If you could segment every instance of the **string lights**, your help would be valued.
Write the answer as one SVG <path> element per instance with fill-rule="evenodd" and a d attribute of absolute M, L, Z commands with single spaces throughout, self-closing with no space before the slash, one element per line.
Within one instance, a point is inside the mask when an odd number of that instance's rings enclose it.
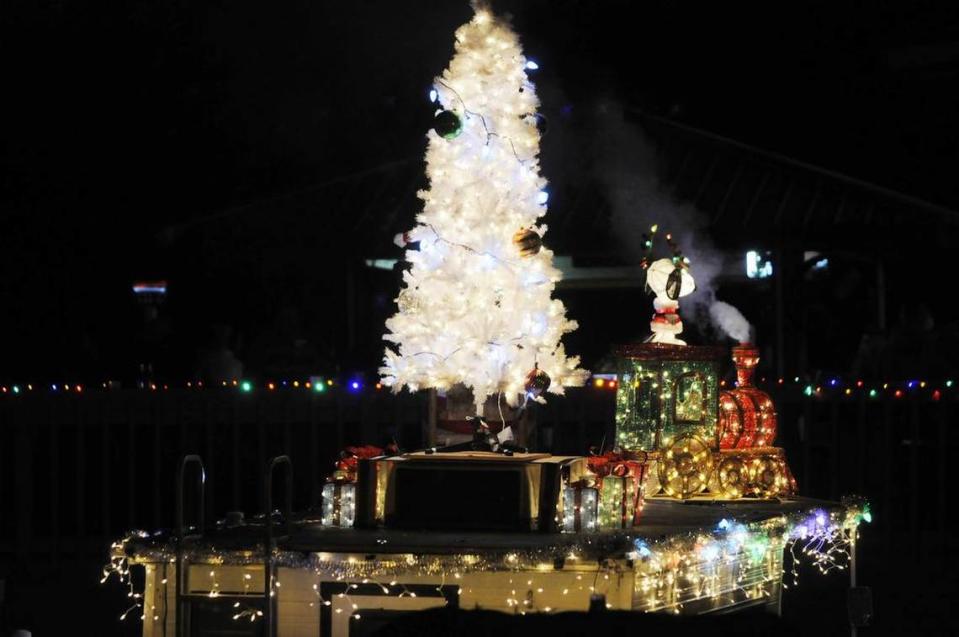
<path fill-rule="evenodd" d="M 436 554 L 389 553 L 385 538 L 378 554 L 278 551 L 273 555 L 277 567 L 312 573 L 316 579 L 306 585 L 300 576 L 285 583 L 313 587 L 305 594 L 293 592 L 295 597 L 311 596 L 324 606 L 331 606 L 334 600 L 320 596 L 323 582 L 345 583 L 344 591 L 333 596 L 347 604 L 346 609 L 361 614 L 347 597 L 361 586 L 376 585 L 384 596 L 413 597 L 417 595 L 401 582 L 431 583 L 438 591 L 453 581 L 463 601 L 484 578 L 499 574 L 506 596 L 494 599 L 477 596 L 463 606 L 515 612 L 549 612 L 553 610 L 586 610 L 587 594 L 608 592 L 615 581 L 632 583 L 628 594 L 607 597 L 608 606 L 624 610 L 667 612 L 697 612 L 739 601 L 769 597 L 787 573 L 790 577 L 786 587 L 798 585 L 800 564 L 810 563 L 822 574 L 847 568 L 860 523 L 873 521 L 868 502 L 848 499 L 843 504 L 785 513 L 756 522 L 723 519 L 713 528 L 667 536 L 647 537 L 633 533 L 607 533 L 563 536 L 567 542 L 533 549 Z M 144 605 L 144 592 L 135 590 L 129 570 L 134 566 L 157 568 L 175 562 L 174 543 L 137 532 L 113 544 L 102 582 L 114 577 L 122 583 L 138 609 Z M 262 552 L 240 549 L 227 551 L 200 545 L 185 552 L 187 563 L 208 569 L 207 586 L 193 593 L 217 598 L 221 570 L 262 566 Z M 235 611 L 233 619 L 254 621 L 258 616 L 253 608 Z M 548 608 L 536 606 L 536 599 L 567 600 Z M 156 587 L 159 597 L 171 594 L 167 586 Z M 153 608 L 166 602 L 155 598 L 146 600 Z M 784 554 L 789 556 L 789 569 L 785 571 Z"/>
<path fill-rule="evenodd" d="M 277 392 L 288 390 L 310 390 L 320 395 L 331 389 L 355 393 L 378 392 L 385 388 L 381 382 L 367 383 L 360 380 L 341 380 L 326 379 L 317 384 L 308 378 L 293 380 L 269 380 L 260 384 L 250 381 L 248 391 L 244 390 L 240 378 L 210 382 L 193 380 L 152 383 L 125 387 L 115 381 L 105 381 L 98 383 L 74 383 L 41 385 L 24 383 L 0 386 L 0 397 L 12 398 L 40 393 L 56 395 L 83 395 L 131 389 L 148 392 L 162 392 L 180 389 L 196 391 L 226 389 L 249 393 L 260 391 Z M 758 378 L 754 384 L 770 391 L 780 388 L 795 390 L 799 395 L 812 399 L 831 397 L 880 400 L 886 398 L 894 399 L 939 401 L 959 398 L 959 385 L 952 379 L 924 380 L 909 379 L 871 380 L 846 380 L 834 377 L 824 382 L 810 382 L 803 379 L 811 375 L 788 378 Z M 620 381 L 617 374 L 594 374 L 586 384 L 590 389 L 616 392 Z M 719 388 L 735 387 L 736 383 L 720 379 Z"/>
<path fill-rule="evenodd" d="M 530 369 L 538 369 L 552 379 L 547 391 L 560 394 L 565 386 L 581 386 L 588 375 L 578 368 L 579 358 L 567 356 L 561 338 L 577 326 L 566 318 L 564 303 L 551 297 L 560 273 L 553 264 L 553 252 L 540 245 L 547 226 L 537 225 L 550 198 L 538 166 L 540 136 L 536 92 L 526 73 L 539 67 L 524 57 L 518 39 L 508 23 L 477 2 L 473 19 L 456 31 L 455 53 L 443 75 L 435 80 L 429 96 L 443 121 L 429 134 L 426 161 L 430 188 L 418 193 L 424 204 L 415 227 L 400 236 L 409 268 L 403 274 L 403 287 L 397 298 L 398 312 L 386 321 L 388 344 L 380 372 L 383 384 L 395 390 L 431 388 L 447 390 L 460 384 L 471 390 L 479 414 L 488 396 L 500 393 L 512 407 L 525 400 L 524 383 Z"/>

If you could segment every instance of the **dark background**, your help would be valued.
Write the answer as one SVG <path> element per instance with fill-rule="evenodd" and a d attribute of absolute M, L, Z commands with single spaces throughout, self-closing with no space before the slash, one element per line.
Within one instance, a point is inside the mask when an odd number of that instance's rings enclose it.
<path fill-rule="evenodd" d="M 154 377 L 179 381 L 197 375 L 208 352 L 228 348 L 252 375 L 371 372 L 381 356 L 382 320 L 392 312 L 397 279 L 362 266 L 362 258 L 402 256 L 389 239 L 410 226 L 419 205 L 414 192 L 425 185 L 422 158 L 431 115 L 425 94 L 452 54 L 452 31 L 471 16 L 467 2 L 393 3 L 389 2 L 177 3 L 6 2 L 0 40 L 6 112 L 3 119 L 0 279 L 2 357 L 0 376 L 5 382 L 137 380 L 137 363 L 150 361 Z M 619 111 L 640 110 L 953 208 L 959 206 L 956 184 L 959 17 L 953 3 L 891 2 L 868 6 L 851 2 L 744 3 L 498 1 L 496 10 L 512 13 L 527 54 L 542 65 L 533 77 L 551 127 L 542 144 L 543 173 L 552 182 L 549 245 L 582 261 L 636 262 L 637 251 L 612 240 L 609 219 L 584 221 L 570 210 L 613 200 L 599 169 L 637 135 L 639 123 L 620 123 Z M 939 325 L 954 324 L 956 315 L 936 285 L 953 270 L 948 252 L 955 237 L 955 221 L 946 234 L 934 226 L 903 239 L 863 221 L 861 237 L 845 234 L 821 247 L 854 253 L 875 234 L 887 233 L 879 251 L 886 260 L 889 323 L 923 303 Z M 560 292 L 582 329 L 569 337 L 570 349 L 595 365 L 611 341 L 641 336 L 649 303 L 639 293 Z M 847 371 L 869 319 L 850 301 L 828 310 L 847 329 L 816 334 L 828 356 L 800 358 L 791 366 Z M 770 303 L 770 289 L 727 282 L 712 286 L 760 324 Z M 133 280 L 168 280 L 169 295 L 156 322 L 146 325 L 130 289 Z M 703 228 L 730 260 L 742 260 L 733 230 Z M 836 289 L 862 275 L 832 258 Z"/>

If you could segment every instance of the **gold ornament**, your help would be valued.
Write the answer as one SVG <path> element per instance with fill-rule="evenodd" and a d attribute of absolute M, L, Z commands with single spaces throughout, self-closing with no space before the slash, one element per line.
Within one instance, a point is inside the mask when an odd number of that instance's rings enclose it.
<path fill-rule="evenodd" d="M 409 313 L 418 312 L 421 308 L 421 304 L 419 300 L 416 296 L 410 289 L 406 288 L 406 289 L 401 290 L 396 300 L 399 311 L 403 313 Z"/>
<path fill-rule="evenodd" d="M 517 231 L 513 236 L 513 242 L 517 247 L 520 253 L 521 257 L 528 257 L 536 255 L 540 250 L 542 246 L 542 239 L 540 235 L 532 229 L 525 228 Z"/>

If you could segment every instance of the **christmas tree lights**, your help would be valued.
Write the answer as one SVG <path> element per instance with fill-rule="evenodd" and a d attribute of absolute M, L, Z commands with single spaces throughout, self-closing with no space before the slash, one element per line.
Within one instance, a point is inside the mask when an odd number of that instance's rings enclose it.
<path fill-rule="evenodd" d="M 560 394 L 564 386 L 584 384 L 587 374 L 578 368 L 578 357 L 567 357 L 560 338 L 577 324 L 566 318 L 563 303 L 550 297 L 561 273 L 552 265 L 553 252 L 540 244 L 547 227 L 537 223 L 546 212 L 548 193 L 537 162 L 540 138 L 536 114 L 538 99 L 525 71 L 539 68 L 523 56 L 516 33 L 481 2 L 474 3 L 475 17 L 456 32 L 455 55 L 431 92 L 437 111 L 436 127 L 428 133 L 427 170 L 431 188 L 418 194 L 424 203 L 415 228 L 403 234 L 403 243 L 418 246 L 405 252 L 411 268 L 404 273 L 404 285 L 397 300 L 399 312 L 387 321 L 386 340 L 395 345 L 387 348 L 381 372 L 384 384 L 394 389 L 449 388 L 459 382 L 472 390 L 479 414 L 487 397 L 500 392 L 514 406 L 527 394 L 523 388 L 530 370 L 539 369 L 552 380 L 548 391 Z"/>

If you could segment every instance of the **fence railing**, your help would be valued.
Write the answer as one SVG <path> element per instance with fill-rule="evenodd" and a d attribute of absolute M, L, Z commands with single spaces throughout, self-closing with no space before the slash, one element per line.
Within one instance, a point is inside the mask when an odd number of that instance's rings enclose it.
<path fill-rule="evenodd" d="M 260 512 L 264 470 L 269 457 L 288 454 L 294 464 L 294 505 L 301 510 L 319 503 L 322 484 L 340 450 L 348 444 L 397 442 L 405 450 L 420 447 L 428 411 L 425 397 L 382 393 L 249 392 L 183 391 L 160 392 L 122 391 L 61 396 L 29 396 L 0 402 L 0 554 L 26 556 L 44 553 L 53 557 L 103 551 L 107 541 L 131 529 L 169 528 L 173 525 L 175 470 L 184 454 L 201 454 L 207 469 L 206 519 L 218 519 L 227 511 Z M 953 472 L 959 469 L 959 435 L 956 402 L 832 397 L 813 399 L 786 393 L 776 397 L 780 424 L 778 445 L 784 446 L 803 495 L 834 499 L 853 492 L 871 498 L 877 527 L 885 533 L 943 531 L 956 521 L 949 495 Z M 614 392 L 582 388 L 560 398 L 554 397 L 536 413 L 538 447 L 555 453 L 584 454 L 591 445 L 613 444 Z"/>

